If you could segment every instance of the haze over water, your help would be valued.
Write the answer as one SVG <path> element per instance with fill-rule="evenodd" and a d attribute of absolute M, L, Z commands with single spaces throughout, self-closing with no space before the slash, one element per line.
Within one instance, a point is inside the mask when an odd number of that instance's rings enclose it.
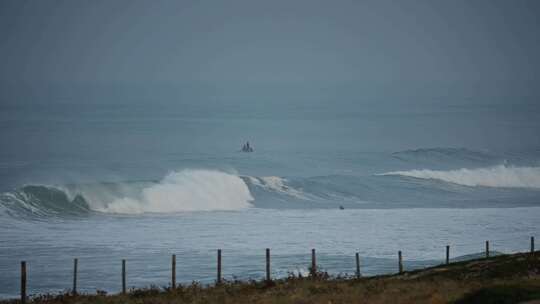
<path fill-rule="evenodd" d="M 536 1 L 468 3 L 420 2 L 410 6 L 389 2 L 330 3 L 319 2 L 269 3 L 233 2 L 231 7 L 195 2 L 128 2 L 87 4 L 3 1 L 1 7 L 0 78 L 0 298 L 17 296 L 19 261 L 28 260 L 30 293 L 55 292 L 70 288 L 72 259 L 79 258 L 81 291 L 119 291 L 121 258 L 128 259 L 128 286 L 168 285 L 170 254 L 177 254 L 179 282 L 198 280 L 210 284 L 215 278 L 215 249 L 223 249 L 225 278 L 263 278 L 265 248 L 271 248 L 273 276 L 285 276 L 290 270 L 306 274 L 311 247 L 317 249 L 320 266 L 332 273 L 354 273 L 354 252 L 360 252 L 364 275 L 396 272 L 397 250 L 403 250 L 406 269 L 441 263 L 445 245 L 451 244 L 453 258 L 482 252 L 484 240 L 492 240 L 492 250 L 503 252 L 526 251 L 529 238 L 540 233 L 540 106 L 538 102 L 538 25 L 535 21 Z M 246 140 L 255 150 L 251 153 L 239 152 Z"/>

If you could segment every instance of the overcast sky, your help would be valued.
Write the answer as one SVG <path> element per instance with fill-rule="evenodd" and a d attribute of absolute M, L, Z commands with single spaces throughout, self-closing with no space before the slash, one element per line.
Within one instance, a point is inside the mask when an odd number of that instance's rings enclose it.
<path fill-rule="evenodd" d="M 256 1 L 252 0 L 210 1 L 43 1 L 0 0 L 0 85 L 12 98 L 20 87 L 40 88 L 52 86 L 71 87 L 126 87 L 136 88 L 158 86 L 208 86 L 235 91 L 263 86 L 298 88 L 345 87 L 369 90 L 375 94 L 381 88 L 398 92 L 416 92 L 445 89 L 444 94 L 454 91 L 484 95 L 539 96 L 540 70 L 540 1 L 342 1 L 290 0 Z"/>

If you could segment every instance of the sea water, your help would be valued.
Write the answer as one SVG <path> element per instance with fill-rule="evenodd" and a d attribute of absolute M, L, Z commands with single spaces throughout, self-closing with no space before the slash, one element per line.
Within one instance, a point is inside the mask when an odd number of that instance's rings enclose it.
<path fill-rule="evenodd" d="M 363 275 L 397 272 L 397 251 L 402 250 L 406 270 L 442 263 L 446 244 L 451 246 L 451 259 L 482 253 L 486 239 L 494 252 L 529 251 L 529 236 L 539 235 L 540 201 L 540 110 L 534 105 L 509 106 L 502 104 L 485 107 L 460 105 L 422 104 L 396 109 L 387 105 L 359 106 L 347 103 L 309 104 L 206 104 L 169 102 L 153 104 L 125 103 L 89 104 L 2 104 L 0 115 L 0 298 L 14 297 L 18 294 L 20 261 L 27 261 L 29 293 L 58 292 L 71 288 L 73 258 L 79 258 L 79 290 L 89 292 L 100 290 L 119 292 L 121 281 L 121 259 L 127 259 L 127 286 L 169 285 L 171 254 L 177 255 L 177 281 L 212 283 L 216 278 L 216 250 L 223 250 L 223 274 L 226 279 L 263 279 L 265 248 L 271 248 L 272 276 L 307 275 L 312 247 L 316 249 L 319 268 L 332 274 L 355 274 L 354 253 L 359 252 Z M 254 148 L 253 154 L 239 151 L 247 139 Z"/>

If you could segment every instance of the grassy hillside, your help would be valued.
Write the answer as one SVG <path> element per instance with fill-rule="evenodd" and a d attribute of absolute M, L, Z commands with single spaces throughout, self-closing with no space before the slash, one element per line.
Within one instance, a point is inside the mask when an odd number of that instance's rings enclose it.
<path fill-rule="evenodd" d="M 528 254 L 504 255 L 491 258 L 462 262 L 409 272 L 399 275 L 381 276 L 357 279 L 345 278 L 333 278 L 321 273 L 317 278 L 306 278 L 292 277 L 272 282 L 227 282 L 219 286 L 205 287 L 195 283 L 187 286 L 180 286 L 174 291 L 157 288 L 131 290 L 128 295 L 73 295 L 43 296 L 32 300 L 36 303 L 77 303 L 81 304 L 162 303 L 291 303 L 299 304 L 308 303 L 436 303 L 520 303 L 540 299 L 540 252 L 534 255 Z M 14 303 L 17 301 L 5 301 L 0 303 Z"/>

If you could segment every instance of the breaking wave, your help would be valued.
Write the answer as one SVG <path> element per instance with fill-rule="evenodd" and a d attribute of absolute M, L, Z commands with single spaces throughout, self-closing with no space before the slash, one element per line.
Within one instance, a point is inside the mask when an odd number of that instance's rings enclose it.
<path fill-rule="evenodd" d="M 301 190 L 296 189 L 287 185 L 287 179 L 275 176 L 255 177 L 248 176 L 247 179 L 250 184 L 254 186 L 259 187 L 267 191 L 271 191 L 290 196 L 300 199 L 308 199 Z"/>
<path fill-rule="evenodd" d="M 172 172 L 159 181 L 90 184 L 82 185 L 49 186 L 33 185 L 25 186 L 17 190 L 0 194 L 0 211 L 13 215 L 49 216 L 54 215 L 62 216 L 87 214 L 93 212 L 128 214 L 151 213 L 165 213 L 191 211 L 237 210 L 251 207 L 253 198 L 244 180 L 236 175 L 218 171 L 202 170 L 185 170 L 177 172 Z"/>
<path fill-rule="evenodd" d="M 0 213 L 5 213 L 16 216 L 24 215 L 41 216 L 45 216 L 58 215 L 65 216 L 85 214 L 91 211 L 90 207 L 82 196 L 76 195 L 71 199 L 66 192 L 61 189 L 55 187 L 38 185 L 27 185 L 15 191 L 3 193 L 0 194 Z"/>
<path fill-rule="evenodd" d="M 540 166 L 509 166 L 499 165 L 472 169 L 465 167 L 453 170 L 437 169 L 405 170 L 378 174 L 368 173 L 364 175 L 333 175 L 291 177 L 267 176 L 245 176 L 213 170 L 183 170 L 170 173 L 160 180 L 113 182 L 103 182 L 87 184 L 67 184 L 54 186 L 28 185 L 9 192 L 0 193 L 0 214 L 20 218 L 85 216 L 91 214 L 123 214 L 168 213 L 201 211 L 240 210 L 252 207 L 276 209 L 361 208 L 377 208 L 464 207 L 537 206 L 540 192 Z M 425 182 L 432 180 L 439 182 Z"/>
<path fill-rule="evenodd" d="M 418 170 L 400 171 L 388 172 L 378 175 L 389 176 L 403 176 L 424 179 L 432 179 L 467 186 L 501 187 L 510 188 L 540 188 L 540 167 L 517 167 L 500 165 L 492 167 L 471 169 L 464 168 L 455 170 L 449 170 L 445 171 L 424 169 Z"/>
<path fill-rule="evenodd" d="M 141 193 L 137 198 L 125 197 L 117 198 L 105 207 L 97 210 L 105 212 L 135 214 L 139 213 L 152 212 L 166 213 L 170 212 L 193 211 L 238 210 L 250 207 L 253 199 L 247 186 L 242 179 L 235 175 L 217 171 L 195 170 L 186 170 L 171 173 L 158 183 L 142 189 Z"/>
<path fill-rule="evenodd" d="M 95 213 L 130 214 L 155 213 L 166 213 L 200 211 L 240 210 L 254 206 L 255 194 L 260 205 L 269 207 L 277 200 L 284 200 L 293 199 L 310 202 L 301 189 L 290 186 L 287 179 L 275 176 L 266 176 L 260 177 L 244 176 L 213 170 L 183 170 L 170 173 L 159 181 L 151 181 L 106 182 L 89 184 L 70 184 L 53 186 L 41 185 L 28 185 L 12 191 L 0 193 L 0 213 L 6 213 L 15 217 L 26 216 L 74 216 Z"/>

